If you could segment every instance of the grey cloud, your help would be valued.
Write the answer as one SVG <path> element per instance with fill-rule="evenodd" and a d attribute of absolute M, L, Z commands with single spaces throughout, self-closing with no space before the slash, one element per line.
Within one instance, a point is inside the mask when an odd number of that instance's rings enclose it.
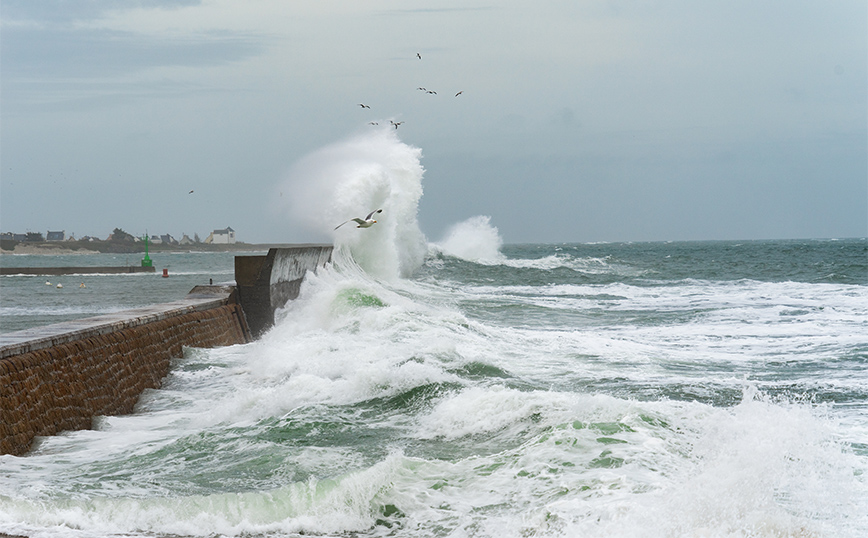
<path fill-rule="evenodd" d="M 200 5 L 202 0 L 126 0 L 122 3 L 115 0 L 98 0 L 80 1 L 58 0 L 4 0 L 0 9 L 0 16 L 7 22 L 12 21 L 45 24 L 61 24 L 75 21 L 92 20 L 97 18 L 107 11 L 114 10 L 146 8 L 174 9 L 191 6 Z"/>
<path fill-rule="evenodd" d="M 263 46 L 255 37 L 219 34 L 182 38 L 155 39 L 131 33 L 105 30 L 44 29 L 28 27 L 6 27 L 0 37 L 4 77 L 48 78 L 80 77 L 116 75 L 157 66 L 200 66 L 217 65 L 246 58 L 260 53 Z"/>

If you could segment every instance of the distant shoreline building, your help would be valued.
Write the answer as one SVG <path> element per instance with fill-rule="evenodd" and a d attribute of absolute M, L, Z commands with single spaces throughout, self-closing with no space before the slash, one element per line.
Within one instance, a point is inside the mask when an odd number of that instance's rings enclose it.
<path fill-rule="evenodd" d="M 204 242 L 207 244 L 235 244 L 236 242 L 235 231 L 230 227 L 227 228 L 213 231 Z"/>
<path fill-rule="evenodd" d="M 10 240 L 18 242 L 43 242 L 45 241 L 44 237 L 42 233 L 36 232 L 28 232 L 25 234 L 20 234 L 9 232 L 4 233 L 0 234 L 0 239 L 5 240 Z"/>

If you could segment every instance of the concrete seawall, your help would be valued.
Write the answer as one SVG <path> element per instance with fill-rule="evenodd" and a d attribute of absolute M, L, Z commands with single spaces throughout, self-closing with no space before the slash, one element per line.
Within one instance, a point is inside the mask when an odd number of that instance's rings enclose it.
<path fill-rule="evenodd" d="M 314 271 L 330 262 L 333 249 L 332 245 L 322 245 L 312 244 L 286 248 L 273 248 L 264 256 L 235 256 L 235 277 L 240 301 L 243 306 L 252 335 L 255 339 L 274 325 L 274 312 L 289 301 L 298 297 L 302 281 L 307 271 Z"/>
<path fill-rule="evenodd" d="M 329 262 L 332 249 L 331 245 L 304 245 L 291 248 L 271 249 L 266 256 L 236 256 L 236 286 L 197 286 L 183 300 L 0 335 L 0 454 L 22 455 L 31 448 L 34 438 L 64 431 L 90 428 L 94 417 L 130 413 L 144 389 L 160 387 L 163 378 L 168 374 L 171 360 L 182 357 L 184 347 L 214 347 L 246 343 L 272 326 L 274 310 L 297 296 L 305 274 Z M 251 331 L 248 320 L 255 322 L 256 332 Z"/>
<path fill-rule="evenodd" d="M 184 300 L 7 334 L 0 337 L 0 454 L 21 454 L 29 450 L 35 436 L 51 435 L 61 431 L 90 428 L 93 417 L 130 413 L 144 388 L 158 388 L 168 372 L 171 359 L 181 357 L 183 347 L 215 347 L 247 342 L 249 334 L 240 305 L 234 304 L 233 288 L 217 287 L 196 288 Z"/>

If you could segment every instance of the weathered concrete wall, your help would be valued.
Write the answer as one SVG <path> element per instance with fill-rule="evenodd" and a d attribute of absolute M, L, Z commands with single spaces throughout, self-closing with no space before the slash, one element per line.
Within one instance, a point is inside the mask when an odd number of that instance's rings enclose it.
<path fill-rule="evenodd" d="M 236 303 L 232 287 L 204 286 L 195 288 L 184 300 L 7 334 L 0 336 L 0 454 L 21 454 L 28 451 L 35 436 L 50 435 L 65 430 L 90 428 L 94 416 L 130 413 L 144 388 L 158 388 L 168 372 L 171 359 L 181 357 L 183 347 L 215 347 L 247 342 L 250 336 L 240 305 Z"/>
<path fill-rule="evenodd" d="M 252 335 L 257 338 L 274 325 L 274 311 L 282 307 L 290 300 L 297 298 L 305 275 L 309 271 L 315 272 L 319 268 L 325 266 L 331 259 L 333 245 L 300 245 L 295 247 L 270 249 L 266 256 L 235 256 L 235 276 L 240 302 L 243 307 Z"/>
<path fill-rule="evenodd" d="M 273 326 L 275 310 L 297 296 L 306 271 L 315 271 L 330 261 L 333 246 L 329 245 L 300 245 L 295 247 L 270 249 L 267 256 L 236 256 L 236 286 L 200 286 L 191 291 L 184 300 L 0 335 L 0 454 L 21 454 L 29 450 L 35 437 L 49 435 L 65 430 L 90 428 L 94 417 L 130 413 L 144 388 L 157 388 L 168 373 L 171 359 L 181 357 L 183 347 L 215 347 L 247 342 Z"/>

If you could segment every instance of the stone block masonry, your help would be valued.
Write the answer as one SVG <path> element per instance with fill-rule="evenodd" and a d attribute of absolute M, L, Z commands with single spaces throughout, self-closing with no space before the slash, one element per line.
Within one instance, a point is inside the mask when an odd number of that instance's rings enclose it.
<path fill-rule="evenodd" d="M 266 256 L 237 256 L 235 260 L 236 286 L 198 286 L 179 301 L 0 335 L 0 454 L 20 455 L 31 449 L 34 438 L 63 431 L 90 428 L 94 417 L 131 413 L 143 389 L 160 387 L 162 380 L 169 372 L 171 359 L 182 357 L 183 347 L 214 347 L 245 343 L 267 331 L 274 324 L 274 311 L 298 296 L 301 284 L 308 271 L 314 272 L 331 261 L 332 245 L 297 245 L 289 248 L 271 248 Z"/>
<path fill-rule="evenodd" d="M 195 288 L 184 300 L 13 333 L 0 336 L 0 454 L 22 454 L 29 450 L 35 437 L 55 434 L 60 431 L 91 428 L 93 417 L 130 413 L 144 388 L 159 388 L 162 380 L 168 374 L 171 359 L 181 357 L 184 347 L 215 347 L 247 342 L 250 336 L 241 306 L 235 302 L 234 288 L 229 287 L 205 286 Z"/>

